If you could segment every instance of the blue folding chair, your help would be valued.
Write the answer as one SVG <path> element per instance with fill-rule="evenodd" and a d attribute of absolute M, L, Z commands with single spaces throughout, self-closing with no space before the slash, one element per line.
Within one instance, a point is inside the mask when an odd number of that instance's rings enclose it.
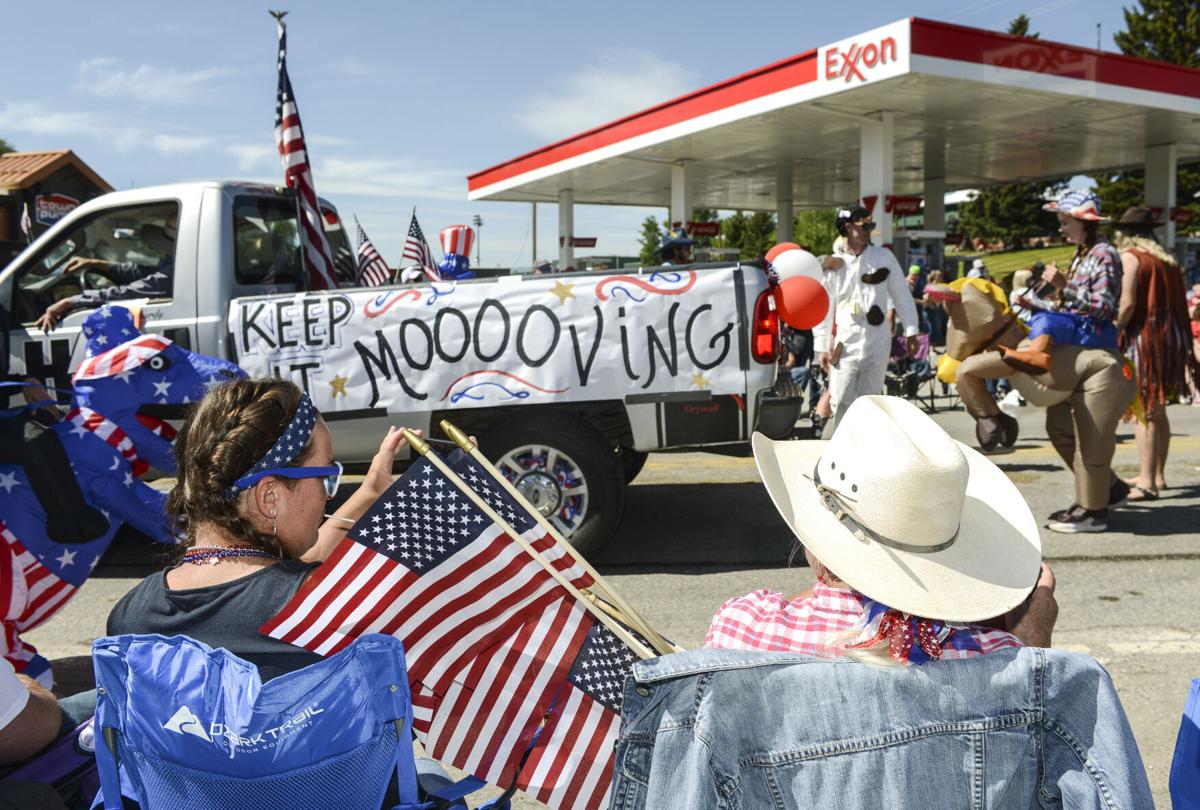
<path fill-rule="evenodd" d="M 120 810 L 123 794 L 145 810 L 174 810 L 336 808 L 466 808 L 463 797 L 484 784 L 472 777 L 453 784 L 442 780 L 437 789 L 421 794 L 412 747 L 411 704 L 403 647 L 397 639 L 382 635 L 366 635 L 330 658 L 262 684 L 256 667 L 232 654 L 185 637 L 123 635 L 98 639 L 92 647 L 97 686 L 97 761 L 102 789 L 94 807 Z"/>
<path fill-rule="evenodd" d="M 1169 780 L 1169 788 L 1174 810 L 1200 810 L 1200 679 L 1194 679 L 1191 684 L 1173 757 Z"/>

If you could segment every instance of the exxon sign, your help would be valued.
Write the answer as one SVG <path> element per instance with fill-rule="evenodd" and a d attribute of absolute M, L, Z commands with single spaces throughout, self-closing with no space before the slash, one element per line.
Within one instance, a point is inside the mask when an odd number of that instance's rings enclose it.
<path fill-rule="evenodd" d="M 824 47 L 820 52 L 819 70 L 821 79 L 826 83 L 834 83 L 839 86 L 854 85 L 898 75 L 907 70 L 909 36 L 908 21 L 904 20 Z"/>

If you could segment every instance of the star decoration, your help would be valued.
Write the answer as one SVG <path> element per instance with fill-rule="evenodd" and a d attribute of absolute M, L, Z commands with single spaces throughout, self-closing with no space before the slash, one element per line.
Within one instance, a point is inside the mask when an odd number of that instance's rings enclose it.
<path fill-rule="evenodd" d="M 568 299 L 573 299 L 576 297 L 572 291 L 574 283 L 565 283 L 561 281 L 556 281 L 554 286 L 548 291 L 559 298 L 561 304 L 565 304 Z"/>
<path fill-rule="evenodd" d="M 60 568 L 64 568 L 69 565 L 74 564 L 76 553 L 78 552 L 64 549 L 61 555 L 54 560 L 59 563 Z"/>
<path fill-rule="evenodd" d="M 692 385 L 701 390 L 705 390 L 709 389 L 711 385 L 710 381 L 706 379 L 702 372 L 697 372 L 692 375 Z"/>
<path fill-rule="evenodd" d="M 169 389 L 173 383 L 168 380 L 164 380 L 153 383 L 155 390 L 154 396 L 158 396 L 165 397 L 169 396 Z"/>
<path fill-rule="evenodd" d="M 6 493 L 10 493 L 14 486 L 19 486 L 22 484 L 16 478 L 15 473 L 0 473 L 0 487 L 4 488 Z"/>
<path fill-rule="evenodd" d="M 339 395 L 347 396 L 346 385 L 349 379 L 339 374 L 337 374 L 330 383 L 333 393 L 333 398 Z"/>
<path fill-rule="evenodd" d="M 133 370 L 126 370 L 116 374 L 112 376 L 118 379 L 127 384 L 130 384 L 130 379 L 133 374 Z"/>
<path fill-rule="evenodd" d="M 106 335 L 102 334 L 96 337 L 96 343 L 102 346 L 107 344 L 108 340 Z"/>
<path fill-rule="evenodd" d="M 72 434 L 82 438 L 88 435 L 89 430 L 79 421 L 73 421 Z"/>

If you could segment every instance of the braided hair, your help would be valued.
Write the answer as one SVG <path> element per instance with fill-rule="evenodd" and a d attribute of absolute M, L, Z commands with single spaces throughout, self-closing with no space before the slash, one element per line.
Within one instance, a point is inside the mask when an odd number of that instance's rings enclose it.
<path fill-rule="evenodd" d="M 238 541 L 260 546 L 281 557 L 286 556 L 277 538 L 260 531 L 239 507 L 242 499 L 226 497 L 226 490 L 266 454 L 287 428 L 299 407 L 301 391 L 294 383 L 274 378 L 232 380 L 213 388 L 191 408 L 175 441 L 174 452 L 178 469 L 176 485 L 168 497 L 167 513 L 181 523 L 186 536 L 176 549 L 179 556 L 196 542 L 196 528 L 202 524 L 210 524 L 222 530 Z M 301 463 L 311 452 L 311 440 L 293 460 Z M 282 486 L 293 487 L 296 482 L 280 477 Z"/>

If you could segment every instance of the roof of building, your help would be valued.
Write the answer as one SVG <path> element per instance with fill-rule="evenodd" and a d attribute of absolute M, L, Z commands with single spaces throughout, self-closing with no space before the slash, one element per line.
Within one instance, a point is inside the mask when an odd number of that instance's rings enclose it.
<path fill-rule="evenodd" d="M 925 177 L 943 178 L 945 191 L 1144 165 L 1148 147 L 1174 143 L 1179 163 L 1200 158 L 1200 70 L 1037 39 L 1030 39 L 912 17 L 792 56 L 529 152 L 467 177 L 469 199 L 548 201 L 570 188 L 576 203 L 666 205 L 670 198 L 670 166 L 686 164 L 693 206 L 728 209 L 775 210 L 781 176 L 792 175 L 791 198 L 798 206 L 835 204 L 858 197 L 860 122 L 891 114 L 893 125 L 894 192 L 898 194 L 921 194 Z"/>
<path fill-rule="evenodd" d="M 35 152 L 10 152 L 0 156 L 0 188 L 9 189 L 24 189 L 33 186 L 51 174 L 68 165 L 73 166 L 90 181 L 106 192 L 110 192 L 114 189 L 75 154 L 70 150 L 56 150 Z"/>

